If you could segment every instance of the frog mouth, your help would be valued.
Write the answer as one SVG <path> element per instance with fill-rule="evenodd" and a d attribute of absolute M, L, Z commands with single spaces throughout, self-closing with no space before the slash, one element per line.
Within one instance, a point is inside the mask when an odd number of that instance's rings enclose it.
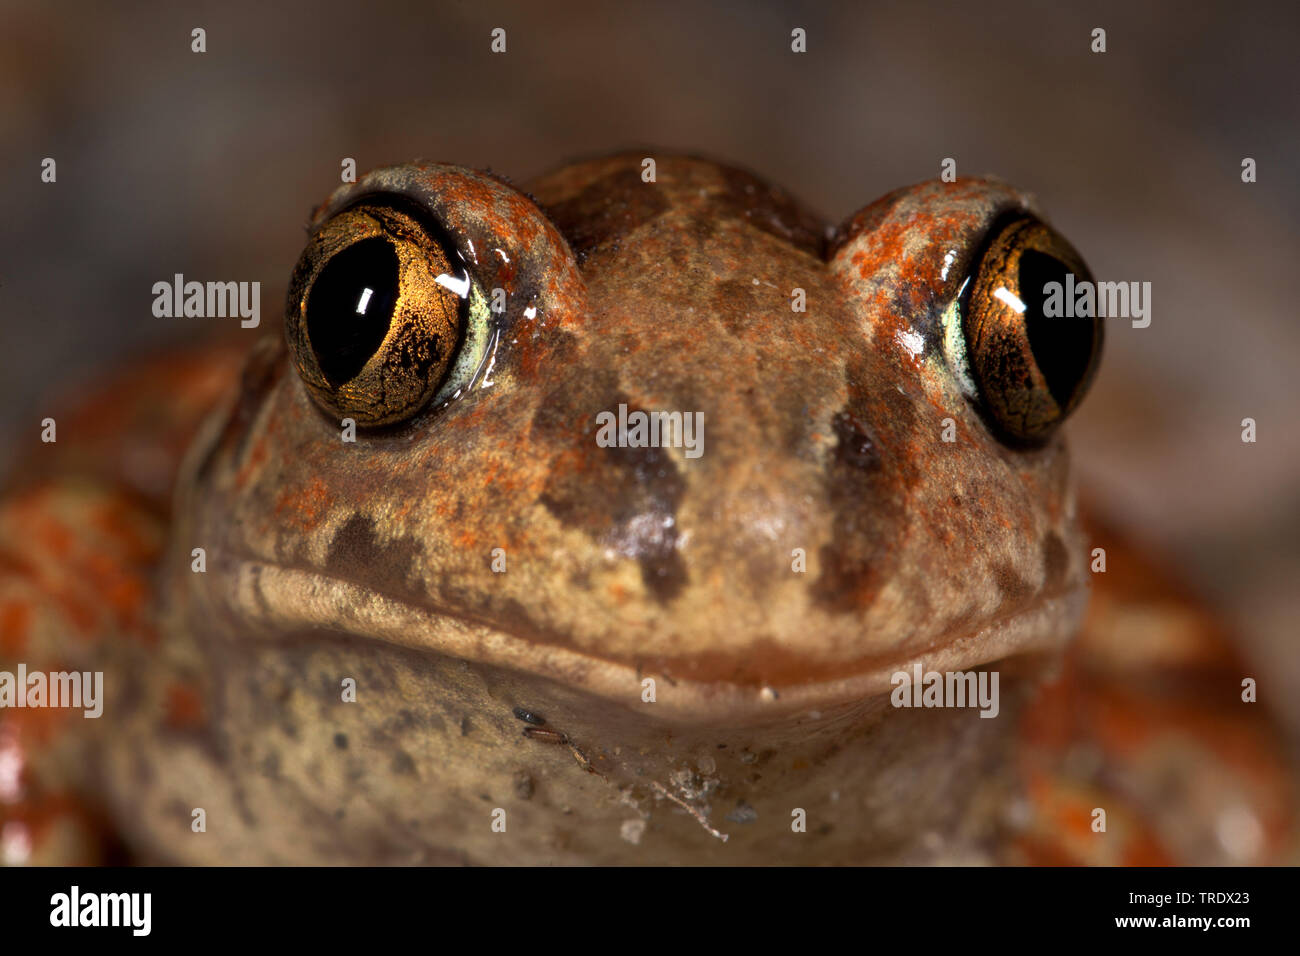
<path fill-rule="evenodd" d="M 341 633 L 356 638 L 522 672 L 620 702 L 639 699 L 643 677 L 663 674 L 675 689 L 655 706 L 666 716 L 692 720 L 822 708 L 890 693 L 897 673 L 911 673 L 918 664 L 926 671 L 956 672 L 982 668 L 998 662 L 1053 654 L 1063 648 L 1076 633 L 1088 597 L 1084 584 L 1046 597 L 1013 615 L 947 636 L 928 648 L 844 665 L 844 673 L 829 678 L 771 686 L 722 680 L 697 680 L 635 663 L 606 658 L 578 649 L 562 635 L 506 627 L 437 605 L 394 597 L 327 573 L 249 559 L 240 560 L 226 590 L 215 596 L 241 624 L 241 637 L 272 643 L 286 634 L 310 632 Z"/>

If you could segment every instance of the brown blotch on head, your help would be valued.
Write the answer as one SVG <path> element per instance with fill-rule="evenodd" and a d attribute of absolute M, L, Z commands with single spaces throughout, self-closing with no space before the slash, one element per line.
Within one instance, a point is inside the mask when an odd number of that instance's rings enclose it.
<path fill-rule="evenodd" d="M 858 383 L 878 380 L 874 370 L 867 367 L 865 358 L 851 362 L 845 372 L 850 382 L 848 403 L 830 421 L 837 441 L 826 468 L 826 493 L 834 518 L 831 542 L 820 550 L 821 573 L 813 586 L 814 600 L 827 609 L 840 613 L 857 611 L 871 603 L 887 562 L 904 506 L 904 500 L 888 487 L 901 479 L 905 486 L 915 481 L 901 455 L 873 423 L 881 421 L 890 422 L 889 441 L 894 444 L 910 435 L 915 412 L 893 388 L 871 395 Z"/>
<path fill-rule="evenodd" d="M 686 568 L 677 550 L 677 508 L 687 485 L 674 461 L 661 448 L 602 448 L 596 444 L 595 415 L 602 410 L 616 411 L 619 404 L 629 404 L 628 413 L 638 411 L 618 392 L 605 401 L 577 407 L 579 400 L 567 389 L 557 389 L 542 402 L 533 421 L 533 430 L 545 444 L 565 449 L 553 460 L 540 501 L 555 518 L 638 562 L 645 588 L 663 604 L 678 595 L 687 581 Z"/>
<path fill-rule="evenodd" d="M 642 182 L 637 168 L 629 167 L 606 175 L 590 183 L 575 196 L 545 208 L 545 212 L 568 242 L 580 264 L 597 248 L 613 243 L 666 211 L 670 204 L 656 184 Z"/>
<path fill-rule="evenodd" d="M 724 208 L 737 219 L 741 219 L 760 230 L 774 236 L 819 259 L 823 258 L 825 249 L 825 226 L 821 221 L 806 210 L 804 206 L 786 192 L 742 170 L 722 165 L 719 169 L 727 189 L 721 198 Z"/>
<path fill-rule="evenodd" d="M 327 570 L 351 582 L 369 587 L 377 592 L 394 593 L 394 588 L 398 589 L 397 596 L 416 596 L 407 591 L 409 579 L 422 548 L 414 538 L 404 536 L 385 542 L 379 538 L 374 520 L 359 514 L 353 514 L 336 532 L 330 546 L 326 563 Z"/>

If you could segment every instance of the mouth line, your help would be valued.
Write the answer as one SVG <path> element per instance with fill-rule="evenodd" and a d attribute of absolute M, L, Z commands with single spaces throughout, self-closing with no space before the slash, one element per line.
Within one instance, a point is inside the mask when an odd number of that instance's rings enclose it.
<path fill-rule="evenodd" d="M 230 611 L 249 626 L 243 633 L 253 639 L 273 642 L 283 633 L 308 629 L 342 633 L 364 640 L 525 672 L 629 706 L 640 701 L 644 676 L 662 678 L 672 685 L 672 694 L 661 694 L 655 709 L 662 716 L 685 719 L 787 714 L 801 710 L 820 709 L 890 693 L 892 675 L 921 664 L 925 671 L 964 671 L 984 667 L 998 661 L 1062 648 L 1075 633 L 1086 595 L 1085 586 L 1044 597 L 1032 607 L 918 650 L 910 649 L 866 665 L 846 663 L 843 677 L 769 686 L 724 680 L 700 680 L 588 653 L 538 630 L 532 636 L 436 604 L 411 602 L 321 571 L 238 557 L 232 585 L 224 595 Z"/>

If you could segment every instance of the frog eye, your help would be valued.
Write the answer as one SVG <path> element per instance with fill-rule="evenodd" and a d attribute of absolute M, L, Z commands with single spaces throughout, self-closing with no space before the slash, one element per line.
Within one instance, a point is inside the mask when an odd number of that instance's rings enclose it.
<path fill-rule="evenodd" d="M 1081 401 L 1098 367 L 1103 336 L 1102 322 L 1095 315 L 1074 318 L 1065 301 L 1082 282 L 1092 283 L 1092 276 L 1079 254 L 1055 230 L 1036 218 L 1023 216 L 995 225 L 958 302 L 964 369 L 975 393 L 972 397 L 983 407 L 1003 438 L 1014 444 L 1037 444 L 1047 439 Z"/>
<path fill-rule="evenodd" d="M 389 425 L 408 419 L 439 397 L 467 386 L 477 368 L 475 352 L 486 337 L 486 305 L 461 256 L 418 211 L 375 200 L 350 207 L 327 220 L 311 236 L 293 274 L 286 313 L 286 333 L 300 377 L 316 403 L 333 415 L 353 418 L 361 427 Z"/>

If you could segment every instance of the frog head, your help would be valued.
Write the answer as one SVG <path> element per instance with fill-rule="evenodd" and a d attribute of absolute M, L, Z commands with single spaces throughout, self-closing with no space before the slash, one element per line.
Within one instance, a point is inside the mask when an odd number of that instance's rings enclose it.
<path fill-rule="evenodd" d="M 282 339 L 264 341 L 248 364 L 240 393 L 194 448 L 181 486 L 176 549 L 206 548 L 206 573 L 175 573 L 176 617 L 224 677 L 212 691 L 254 723 L 286 725 L 279 745 L 251 732 L 257 748 L 285 747 L 309 725 L 323 728 L 296 751 L 301 771 L 339 760 L 337 734 L 403 755 L 380 788 L 384 801 L 429 785 L 437 761 L 492 795 L 516 776 L 577 775 L 552 804 L 577 805 L 581 793 L 622 794 L 641 811 L 658 800 L 649 779 L 690 808 L 701 804 L 668 781 L 707 749 L 719 788 L 758 786 L 740 763 L 730 777 L 716 769 L 721 756 L 815 745 L 838 752 L 880 722 L 893 675 L 916 665 L 948 672 L 1054 652 L 1075 632 L 1085 601 L 1087 570 L 1061 423 L 1079 403 L 1098 364 L 1100 323 L 1043 317 L 1043 284 L 1087 268 L 1026 195 L 991 178 L 925 183 L 881 197 L 832 231 L 782 191 L 729 167 L 694 158 L 621 155 L 568 166 L 520 190 L 492 174 L 426 163 L 380 169 L 341 189 L 317 210 L 289 292 Z M 544 713 L 558 748 L 524 736 L 514 709 Z M 478 858 L 491 851 L 439 833 L 427 842 Z M 352 713 L 333 689 L 361 671 Z M 552 828 L 537 853 L 558 853 Z M 456 814 L 481 805 L 459 792 Z"/>

